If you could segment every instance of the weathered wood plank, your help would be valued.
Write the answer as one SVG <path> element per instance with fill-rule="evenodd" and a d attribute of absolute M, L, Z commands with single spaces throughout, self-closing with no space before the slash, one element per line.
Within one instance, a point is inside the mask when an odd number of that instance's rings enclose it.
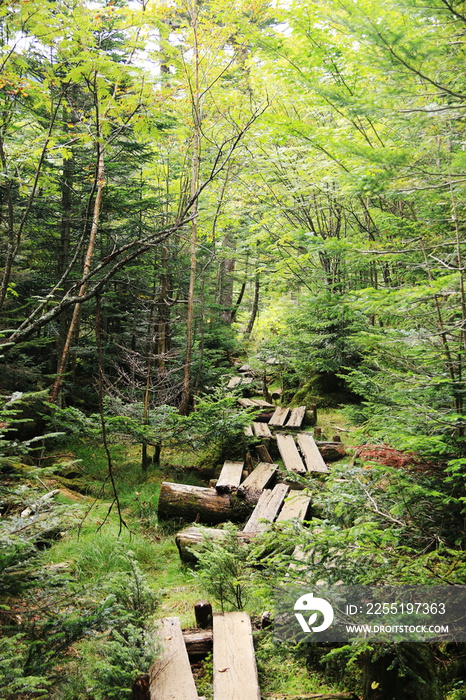
<path fill-rule="evenodd" d="M 274 412 L 269 422 L 269 425 L 275 427 L 283 427 L 287 419 L 290 412 L 289 408 L 283 407 L 277 407 Z"/>
<path fill-rule="evenodd" d="M 253 429 L 252 426 L 249 425 L 244 427 L 244 433 L 246 437 L 254 437 Z"/>
<path fill-rule="evenodd" d="M 250 619 L 246 612 L 232 612 L 223 614 L 217 613 L 213 615 L 213 694 L 214 700 L 260 700 L 260 693 Z"/>
<path fill-rule="evenodd" d="M 239 400 L 238 398 L 238 403 L 245 408 L 256 407 L 257 407 L 257 403 L 256 405 L 251 399 L 245 398 L 240 398 Z"/>
<path fill-rule="evenodd" d="M 247 533 L 252 532 L 263 532 L 267 527 L 267 522 L 270 523 L 274 521 L 289 490 L 289 486 L 285 484 L 277 484 L 273 490 L 264 490 L 261 495 L 255 508 L 244 528 L 243 532 Z"/>
<path fill-rule="evenodd" d="M 272 434 L 267 423 L 259 422 L 253 422 L 252 426 L 254 433 L 256 437 L 260 437 L 271 438 Z"/>
<path fill-rule="evenodd" d="M 191 670 L 190 664 L 179 620 L 175 617 L 168 617 L 157 622 L 157 636 L 161 645 L 161 653 L 151 666 L 149 671 L 150 681 L 150 700 L 198 700 L 198 695 Z"/>
<path fill-rule="evenodd" d="M 302 460 L 295 443 L 292 435 L 277 434 L 277 445 L 286 469 L 301 474 L 306 473 L 306 468 Z"/>
<path fill-rule="evenodd" d="M 285 500 L 282 508 L 277 517 L 276 522 L 282 522 L 296 518 L 300 520 L 304 520 L 308 512 L 311 500 L 311 497 L 307 495 L 302 491 L 292 490 Z"/>
<path fill-rule="evenodd" d="M 254 398 L 253 401 L 259 406 L 263 408 L 274 408 L 274 404 L 271 403 L 263 399 Z"/>
<path fill-rule="evenodd" d="M 236 490 L 239 486 L 241 482 L 243 467 L 244 469 L 244 461 L 242 462 L 225 461 L 219 476 L 215 487 L 218 493 L 229 493 Z"/>
<path fill-rule="evenodd" d="M 183 637 L 189 658 L 192 662 L 200 660 L 208 654 L 212 652 L 213 644 L 213 634 L 212 629 L 192 629 L 190 630 L 183 630 Z"/>
<path fill-rule="evenodd" d="M 260 462 L 257 466 L 248 476 L 239 487 L 239 492 L 243 494 L 248 501 L 257 502 L 261 493 L 271 482 L 278 468 L 277 464 L 264 462 Z"/>
<path fill-rule="evenodd" d="M 260 462 L 272 463 L 273 461 L 267 448 L 264 443 L 256 446 L 256 452 L 259 458 Z"/>
<path fill-rule="evenodd" d="M 312 436 L 306 433 L 301 433 L 297 435 L 298 445 L 304 457 L 307 469 L 310 472 L 328 473 L 329 470 Z"/>
<path fill-rule="evenodd" d="M 304 419 L 306 411 L 306 406 L 300 406 L 292 409 L 291 414 L 286 424 L 286 428 L 300 428 Z"/>
<path fill-rule="evenodd" d="M 227 389 L 233 389 L 240 385 L 242 382 L 243 378 L 238 376 L 233 376 L 229 381 L 227 385 Z"/>

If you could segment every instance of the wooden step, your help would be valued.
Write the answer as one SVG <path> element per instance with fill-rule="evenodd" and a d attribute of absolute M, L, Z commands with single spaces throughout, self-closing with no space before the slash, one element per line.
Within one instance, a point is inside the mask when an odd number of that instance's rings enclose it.
<path fill-rule="evenodd" d="M 237 490 L 241 482 L 242 474 L 244 466 L 244 462 L 225 461 L 219 476 L 215 487 L 218 493 L 230 493 Z"/>
<path fill-rule="evenodd" d="M 302 460 L 292 435 L 277 434 L 277 444 L 286 469 L 299 474 L 306 474 L 306 468 Z"/>
<path fill-rule="evenodd" d="M 286 424 L 286 428 L 300 428 L 304 419 L 306 410 L 306 406 L 300 406 L 291 410 L 291 414 Z"/>
<path fill-rule="evenodd" d="M 328 473 L 329 471 L 328 467 L 323 459 L 317 446 L 312 436 L 306 433 L 301 433 L 297 435 L 298 445 L 304 457 L 307 469 L 310 472 Z"/>
<path fill-rule="evenodd" d="M 274 521 L 289 490 L 289 486 L 285 484 L 277 484 L 273 490 L 264 490 L 261 495 L 254 510 L 242 531 L 246 533 L 251 532 L 262 532 L 267 528 L 267 524 Z"/>
<path fill-rule="evenodd" d="M 158 621 L 156 625 L 156 632 L 161 648 L 160 654 L 150 667 L 149 674 L 149 684 L 150 700 L 199 700 L 179 620 L 175 617 L 169 617 Z"/>
<path fill-rule="evenodd" d="M 231 612 L 229 613 L 214 613 L 213 618 L 213 694 L 214 700 L 260 700 L 260 694 L 250 618 L 246 612 Z"/>
<path fill-rule="evenodd" d="M 248 476 L 239 487 L 239 492 L 244 494 L 247 500 L 254 502 L 257 502 L 262 491 L 270 484 L 278 468 L 277 464 L 264 462 L 260 462 L 254 470 Z"/>
<path fill-rule="evenodd" d="M 311 497 L 307 495 L 302 491 L 292 490 L 287 497 L 284 502 L 282 509 L 277 517 L 276 522 L 282 522 L 288 520 L 295 519 L 304 520 L 308 512 L 311 500 Z"/>
<path fill-rule="evenodd" d="M 252 426 L 255 436 L 258 437 L 272 438 L 272 434 L 269 427 L 267 423 L 259 422 L 253 422 Z"/>
<path fill-rule="evenodd" d="M 283 427 L 287 419 L 290 412 L 289 408 L 283 407 L 277 407 L 268 424 L 273 427 Z"/>
<path fill-rule="evenodd" d="M 253 429 L 251 425 L 249 425 L 244 427 L 244 435 L 247 437 L 254 437 Z"/>

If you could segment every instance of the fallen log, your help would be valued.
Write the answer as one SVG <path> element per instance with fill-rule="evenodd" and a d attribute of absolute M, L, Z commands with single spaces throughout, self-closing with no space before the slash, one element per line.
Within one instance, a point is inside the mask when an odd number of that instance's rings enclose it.
<path fill-rule="evenodd" d="M 213 646 L 213 632 L 211 628 L 209 629 L 193 629 L 183 630 L 183 637 L 190 661 L 195 662 L 200 660 L 212 652 Z"/>
<path fill-rule="evenodd" d="M 234 495 L 224 494 L 218 494 L 215 489 L 168 482 L 162 482 L 158 506 L 158 514 L 160 519 L 181 518 L 191 521 L 201 521 L 207 523 L 218 523 L 228 521 L 244 521 L 250 512 L 251 508 L 245 500 L 239 499 Z"/>
<path fill-rule="evenodd" d="M 178 532 L 175 537 L 175 542 L 177 546 L 181 560 L 185 562 L 193 562 L 197 561 L 196 550 L 202 549 L 207 534 L 209 540 L 221 540 L 227 536 L 227 531 L 221 529 L 209 528 L 207 531 L 199 527 L 193 526 L 184 529 Z M 255 533 L 246 533 L 238 531 L 235 535 L 241 540 L 247 542 L 251 540 Z"/>
<path fill-rule="evenodd" d="M 323 458 L 327 462 L 336 461 L 343 458 L 346 454 L 345 448 L 343 444 L 338 442 L 322 441 L 315 441 Z"/>

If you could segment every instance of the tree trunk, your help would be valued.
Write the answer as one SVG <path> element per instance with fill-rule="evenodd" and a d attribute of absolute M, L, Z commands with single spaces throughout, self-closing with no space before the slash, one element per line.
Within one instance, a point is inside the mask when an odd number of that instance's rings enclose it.
<path fill-rule="evenodd" d="M 180 414 L 184 415 L 188 413 L 191 396 L 191 378 L 192 350 L 194 331 L 194 317 L 195 305 L 194 301 L 197 263 L 196 255 L 197 239 L 197 219 L 198 203 L 196 198 L 192 210 L 193 219 L 191 225 L 190 258 L 190 275 L 188 296 L 186 338 L 186 351 L 184 369 L 182 394 L 179 409 Z M 194 81 L 192 97 L 193 132 L 193 146 L 191 166 L 191 180 L 190 193 L 192 198 L 196 197 L 198 187 L 199 176 L 201 130 L 200 98 L 199 83 L 199 54 L 197 30 L 197 0 L 193 0 L 191 12 L 191 25 L 193 32 L 194 72 Z"/>
<path fill-rule="evenodd" d="M 83 266 L 83 277 L 85 278 L 90 272 L 93 259 L 102 205 L 105 182 L 105 167 L 103 149 L 100 137 L 100 125 L 98 127 L 97 157 L 96 180 L 96 195 L 94 203 L 92 222 L 88 245 Z M 78 327 L 80 318 L 81 304 L 77 303 L 74 308 L 72 317 L 58 367 L 57 374 L 51 393 L 51 400 L 56 401 L 61 388 L 68 358 L 73 338 Z M 83 297 L 87 289 L 87 282 L 84 282 L 81 286 L 78 293 L 78 297 Z M 100 124 L 98 118 L 96 123 Z"/>
<path fill-rule="evenodd" d="M 253 304 L 251 314 L 245 333 L 245 337 L 248 338 L 251 333 L 258 313 L 259 297 L 260 285 L 259 276 L 256 272 Z"/>

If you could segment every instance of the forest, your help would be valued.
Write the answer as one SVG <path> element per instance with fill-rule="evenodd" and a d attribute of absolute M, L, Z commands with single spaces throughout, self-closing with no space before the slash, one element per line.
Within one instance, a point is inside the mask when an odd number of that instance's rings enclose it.
<path fill-rule="evenodd" d="M 194 628 L 193 604 L 208 599 L 216 614 L 242 610 L 250 614 L 261 699 L 339 698 L 367 700 L 466 700 L 466 647 L 463 641 L 376 642 L 371 638 L 341 644 L 277 642 L 273 633 L 274 587 L 306 577 L 307 585 L 466 586 L 466 1 L 458 0 L 2 0 L 0 12 L 0 700 L 162 700 L 155 681 L 144 689 L 151 665 L 163 651 L 156 639 L 156 620 L 177 616 L 183 629 Z M 277 466 L 278 481 L 302 491 L 310 504 L 306 517 L 272 523 L 251 539 L 239 533 L 252 509 L 234 493 L 223 497 L 235 504 L 222 521 L 202 517 L 191 502 L 163 505 L 168 483 L 194 493 L 214 492 L 222 465 L 230 459 L 244 466 L 241 479 L 264 463 Z M 273 435 L 266 424 L 277 409 L 303 408 L 303 435 L 313 435 L 327 466 L 325 473 L 289 476 L 278 427 Z M 240 689 L 230 697 L 217 693 L 212 652 L 193 665 L 197 697 L 207 700 L 247 700 Z M 200 547 L 182 562 L 174 539 L 189 526 L 200 530 Z M 222 531 L 218 540 L 205 524 Z"/>

